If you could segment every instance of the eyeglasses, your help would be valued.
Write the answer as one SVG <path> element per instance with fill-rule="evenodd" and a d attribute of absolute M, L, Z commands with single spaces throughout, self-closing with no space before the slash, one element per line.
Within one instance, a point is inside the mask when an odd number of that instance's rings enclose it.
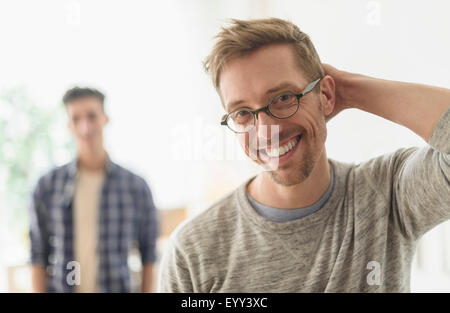
<path fill-rule="evenodd" d="M 247 108 L 239 108 L 223 116 L 221 124 L 226 126 L 235 133 L 246 133 L 253 129 L 256 124 L 256 120 L 260 112 L 266 112 L 267 114 L 279 119 L 285 119 L 290 117 L 297 112 L 300 104 L 300 99 L 305 95 L 314 89 L 314 88 L 321 79 L 321 77 L 308 85 L 301 93 L 297 94 L 290 92 L 284 92 L 273 97 L 269 100 L 267 105 L 256 110 L 251 110 Z"/>

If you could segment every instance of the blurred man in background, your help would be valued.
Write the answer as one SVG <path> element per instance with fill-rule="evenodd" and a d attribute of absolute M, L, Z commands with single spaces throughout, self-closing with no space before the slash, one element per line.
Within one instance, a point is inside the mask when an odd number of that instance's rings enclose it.
<path fill-rule="evenodd" d="M 109 120 L 104 110 L 104 95 L 96 89 L 76 87 L 67 91 L 63 99 L 69 119 L 69 128 L 76 141 L 77 155 L 75 160 L 65 165 L 56 168 L 40 178 L 34 191 L 30 211 L 30 227 L 32 278 L 33 290 L 37 292 L 131 292 L 130 274 L 127 261 L 130 250 L 137 246 L 140 252 L 142 263 L 142 292 L 152 292 L 152 264 L 156 259 L 156 242 L 158 231 L 157 211 L 154 205 L 151 192 L 145 180 L 111 161 L 103 145 L 103 130 Z"/>
<path fill-rule="evenodd" d="M 159 289 L 164 292 L 409 292 L 411 264 L 418 239 L 427 231 L 450 218 L 450 90 L 417 84 L 389 81 L 341 71 L 322 63 L 309 37 L 290 22 L 274 18 L 248 21 L 235 20 L 218 34 L 218 40 L 205 64 L 226 112 L 220 123 L 235 133 L 246 154 L 266 169 L 175 231 L 161 265 Z M 404 148 L 356 165 L 335 161 L 327 157 L 325 146 L 327 134 L 326 122 L 346 108 L 356 108 L 379 116 L 408 128 L 429 143 L 423 148 Z"/>

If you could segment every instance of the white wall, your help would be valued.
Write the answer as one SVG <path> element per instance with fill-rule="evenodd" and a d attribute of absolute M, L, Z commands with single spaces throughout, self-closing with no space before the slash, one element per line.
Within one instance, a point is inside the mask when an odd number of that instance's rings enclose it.
<path fill-rule="evenodd" d="M 165 208 L 186 205 L 193 211 L 200 210 L 256 172 L 256 168 L 243 158 L 231 135 L 218 125 L 222 112 L 217 95 L 202 69 L 201 63 L 212 45 L 212 39 L 227 18 L 250 18 L 272 16 L 290 19 L 311 36 L 323 61 L 343 69 L 387 79 L 425 83 L 449 88 L 450 21 L 447 17 L 450 7 L 449 1 L 364 1 L 360 0 L 334 1 L 256 1 L 219 0 L 119 1 L 60 1 L 0 1 L 0 36 L 3 40 L 0 52 L 0 88 L 25 84 L 41 106 L 57 106 L 64 91 L 75 84 L 100 87 L 107 95 L 106 108 L 112 119 L 106 133 L 108 151 L 115 160 L 145 176 L 151 185 L 158 207 Z M 425 145 L 423 141 L 409 130 L 363 112 L 349 110 L 329 122 L 327 148 L 329 157 L 342 161 L 357 162 L 403 147 Z M 437 282 L 420 278 L 412 290 L 430 290 Z M 424 256 L 434 268 L 434 260 L 443 258 L 439 246 Z M 232 160 L 224 161 L 224 151 L 231 152 Z M 445 280 L 443 290 L 450 291 L 450 282 Z M 68 157 L 62 156 L 60 162 L 66 162 Z M 424 260 L 421 269 L 425 271 L 427 267 Z"/>

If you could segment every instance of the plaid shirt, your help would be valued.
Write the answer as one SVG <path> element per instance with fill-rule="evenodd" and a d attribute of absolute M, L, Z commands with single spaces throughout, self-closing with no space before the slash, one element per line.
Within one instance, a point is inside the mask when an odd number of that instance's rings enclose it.
<path fill-rule="evenodd" d="M 99 266 L 98 271 L 98 292 L 131 292 L 130 274 L 127 261 L 130 249 L 138 246 L 143 264 L 153 263 L 156 259 L 156 241 L 158 233 L 157 211 L 153 203 L 151 192 L 146 182 L 140 177 L 112 162 L 108 158 L 104 184 L 101 192 L 98 222 L 99 226 L 98 251 Z M 77 160 L 57 168 L 40 178 L 34 191 L 30 207 L 30 225 L 31 263 L 44 265 L 47 269 L 47 291 L 52 292 L 75 292 L 75 287 L 66 278 L 74 269 L 67 264 L 74 260 L 73 205 L 73 201 L 77 178 Z"/>

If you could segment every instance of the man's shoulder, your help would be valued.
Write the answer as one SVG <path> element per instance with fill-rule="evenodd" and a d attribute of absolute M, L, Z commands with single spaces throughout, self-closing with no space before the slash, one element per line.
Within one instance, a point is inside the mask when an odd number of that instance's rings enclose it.
<path fill-rule="evenodd" d="M 73 161 L 65 164 L 53 167 L 45 172 L 44 174 L 40 176 L 37 183 L 37 187 L 41 188 L 46 189 L 52 188 L 55 184 L 61 184 L 61 182 L 69 177 L 70 173 L 73 169 L 72 170 L 73 165 Z"/>
<path fill-rule="evenodd" d="M 237 195 L 238 189 L 235 189 L 211 205 L 206 209 L 181 223 L 174 231 L 171 236 L 177 245 L 183 246 L 219 240 L 216 235 L 220 235 L 221 238 L 226 238 L 229 233 L 233 232 L 237 225 L 237 220 L 239 217 L 239 213 Z"/>
<path fill-rule="evenodd" d="M 146 184 L 146 182 L 144 178 L 133 170 L 123 167 L 123 166 L 116 163 L 110 161 L 110 165 L 114 171 L 115 174 L 120 178 L 134 181 L 139 184 Z"/>
<path fill-rule="evenodd" d="M 367 168 L 377 168 L 381 166 L 388 167 L 397 165 L 403 161 L 420 148 L 416 147 L 407 147 L 409 148 L 403 147 L 405 148 L 399 148 L 391 152 L 385 153 L 378 156 L 373 157 L 367 160 L 355 164 L 355 169 L 365 170 L 363 169 Z M 428 148 L 427 146 L 423 148 Z"/>
<path fill-rule="evenodd" d="M 329 159 L 330 161 L 341 175 L 345 173 L 350 173 L 354 172 L 355 176 L 360 177 L 370 178 L 374 176 L 384 176 L 387 171 L 395 171 L 409 156 L 420 148 L 416 147 L 409 147 L 407 148 L 398 148 L 392 152 L 386 153 L 376 156 L 364 161 L 350 163 L 338 161 L 333 159 Z M 422 149 L 426 149 L 429 147 L 425 147 Z"/>
<path fill-rule="evenodd" d="M 50 189 L 56 185 L 60 184 L 71 177 L 75 176 L 77 170 L 76 161 L 72 161 L 62 165 L 56 166 L 52 168 L 46 172 L 38 179 L 37 186 L 42 189 Z M 109 161 L 109 165 L 112 170 L 117 177 L 121 180 L 126 180 L 127 183 L 140 189 L 144 187 L 148 186 L 146 181 L 143 177 L 132 170 L 126 168 L 114 162 Z"/>
<path fill-rule="evenodd" d="M 357 196 L 360 198 L 372 198 L 377 195 L 380 196 L 389 202 L 396 182 L 400 176 L 406 162 L 411 155 L 421 148 L 415 147 L 411 147 L 407 148 L 399 148 L 391 152 L 379 155 L 353 165 L 351 169 L 351 174 L 353 183 L 352 186 L 357 189 Z M 428 149 L 427 146 L 421 149 Z"/>
<path fill-rule="evenodd" d="M 365 195 L 372 196 L 380 193 L 386 198 L 393 183 L 399 175 L 406 160 L 416 151 L 421 148 L 415 147 L 399 148 L 391 152 L 382 154 L 364 161 L 348 163 L 329 159 L 339 180 L 344 183 L 346 191 L 352 191 L 355 187 L 360 198 Z M 422 148 L 427 150 L 427 147 Z"/>
<path fill-rule="evenodd" d="M 112 174 L 112 178 L 113 184 L 118 183 L 123 186 L 127 186 L 134 191 L 141 192 L 144 190 L 151 190 L 145 178 L 139 174 L 138 174 L 133 170 L 124 167 L 110 160 L 109 160 L 107 164 L 107 168 Z"/>
<path fill-rule="evenodd" d="M 388 181 L 392 182 L 395 177 L 398 176 L 407 159 L 414 153 L 420 149 L 428 149 L 431 147 L 425 147 L 421 148 L 415 147 L 411 147 L 407 148 L 399 148 L 392 152 L 383 154 L 372 158 L 354 165 L 355 179 L 360 180 L 369 181 L 378 184 Z"/>

